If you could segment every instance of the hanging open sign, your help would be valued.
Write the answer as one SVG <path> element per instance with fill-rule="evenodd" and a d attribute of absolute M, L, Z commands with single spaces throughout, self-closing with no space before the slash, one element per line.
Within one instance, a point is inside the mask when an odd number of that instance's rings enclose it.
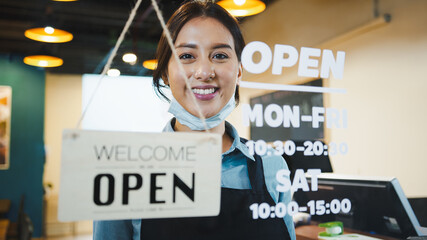
<path fill-rule="evenodd" d="M 219 215 L 220 206 L 221 148 L 222 144 L 220 136 L 216 134 L 198 133 L 140 133 L 76 130 L 64 130 L 62 148 L 61 179 L 58 216 L 60 221 L 123 219 L 211 216 Z"/>

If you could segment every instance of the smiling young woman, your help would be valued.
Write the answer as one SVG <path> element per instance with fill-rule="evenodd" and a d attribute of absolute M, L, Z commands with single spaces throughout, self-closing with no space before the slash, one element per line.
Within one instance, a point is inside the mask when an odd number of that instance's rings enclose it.
<path fill-rule="evenodd" d="M 276 191 L 276 171 L 287 168 L 286 162 L 279 156 L 262 157 L 250 154 L 244 139 L 240 138 L 234 127 L 225 120 L 239 102 L 238 85 L 242 77 L 241 53 L 245 44 L 236 19 L 215 3 L 195 1 L 184 4 L 174 13 L 167 25 L 179 57 L 179 61 L 183 66 L 185 75 L 190 82 L 190 89 L 185 82 L 185 78 L 179 67 L 163 34 L 160 40 L 157 52 L 158 66 L 153 75 L 153 83 L 159 95 L 169 100 L 162 92 L 162 88 L 170 88 L 173 97 L 169 111 L 175 116 L 164 129 L 165 132 L 183 131 L 203 131 L 207 125 L 211 132 L 221 134 L 223 139 L 221 186 L 221 206 L 219 216 L 209 217 L 107 221 L 94 221 L 94 239 L 212 239 L 295 239 L 294 227 L 291 216 L 255 220 L 249 207 L 255 203 L 266 203 L 272 206 L 280 202 L 286 203 L 290 202 L 290 194 Z M 192 93 L 206 121 L 206 125 L 199 117 L 199 112 L 194 102 Z"/>
<path fill-rule="evenodd" d="M 235 105 L 234 98 L 236 87 L 242 76 L 242 68 L 234 48 L 234 40 L 227 28 L 214 18 L 202 17 L 198 17 L 187 22 L 180 31 L 175 41 L 175 45 L 181 63 L 184 67 L 186 76 L 190 81 L 191 89 L 187 88 L 184 77 L 179 71 L 175 58 L 170 58 L 167 70 L 167 79 L 164 80 L 170 87 L 174 99 L 188 112 L 194 116 L 198 116 L 197 107 L 200 107 L 203 115 L 208 119 L 214 116 L 222 110 L 226 104 L 230 102 L 231 106 Z M 209 131 L 223 134 L 223 153 L 231 147 L 232 139 L 225 133 L 225 124 L 220 124 L 214 127 Z M 183 124 L 178 117 L 174 129 L 177 131 L 184 131 L 199 130 Z M 191 94 L 194 94 L 199 106 L 195 106 Z"/>

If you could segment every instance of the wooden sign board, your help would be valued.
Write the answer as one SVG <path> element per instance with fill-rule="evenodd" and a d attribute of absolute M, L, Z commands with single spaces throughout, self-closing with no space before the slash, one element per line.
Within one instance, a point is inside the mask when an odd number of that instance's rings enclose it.
<path fill-rule="evenodd" d="M 222 144 L 220 135 L 203 133 L 146 133 L 93 131 L 69 129 L 63 132 L 61 176 L 58 216 L 59 221 L 132 219 L 179 217 L 214 216 L 219 215 L 220 203 L 221 151 Z"/>

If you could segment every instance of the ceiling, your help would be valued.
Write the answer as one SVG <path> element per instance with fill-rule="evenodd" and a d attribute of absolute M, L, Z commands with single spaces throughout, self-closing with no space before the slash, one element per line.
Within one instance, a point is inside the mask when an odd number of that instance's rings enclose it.
<path fill-rule="evenodd" d="M 100 73 L 127 20 L 136 0 L 81 0 L 74 2 L 58 2 L 47 0 L 0 0 L 0 54 L 5 54 L 16 57 L 23 57 L 30 54 L 49 53 L 64 60 L 64 64 L 60 67 L 48 69 L 49 72 L 69 74 Z M 151 4 L 151 0 L 143 0 L 135 18 L 124 40 L 120 47 L 111 67 L 117 68 L 125 75 L 151 75 L 151 71 L 142 67 L 142 61 L 154 58 L 155 52 L 162 30 Z M 48 22 L 60 29 L 68 31 L 74 35 L 72 42 L 56 44 L 36 42 L 26 38 L 24 34 L 25 30 L 32 27 L 40 27 Z M 181 0 L 157 0 L 165 18 L 168 19 L 175 10 L 185 1 Z M 131 65 L 123 62 L 120 57 L 127 52 L 134 52 L 138 57 L 137 64 Z M 265 0 L 266 6 L 274 0 Z"/>

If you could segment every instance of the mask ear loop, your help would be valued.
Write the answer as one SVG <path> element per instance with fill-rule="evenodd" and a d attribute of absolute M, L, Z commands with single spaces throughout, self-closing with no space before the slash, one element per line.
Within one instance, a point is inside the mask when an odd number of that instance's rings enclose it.
<path fill-rule="evenodd" d="M 174 46 L 170 33 L 166 26 L 165 22 L 157 4 L 156 0 L 151 0 L 154 8 L 156 12 L 158 18 L 164 31 L 167 40 L 172 52 L 172 54 L 179 67 L 179 71 L 184 79 L 186 84 L 187 89 L 191 89 L 190 81 L 189 80 L 185 73 L 184 67 L 180 61 L 179 57 Z M 199 117 L 202 121 L 206 132 L 210 132 L 207 126 L 205 117 L 204 117 L 200 107 L 193 92 L 189 90 L 191 98 L 196 107 L 197 112 L 199 116 Z"/>

